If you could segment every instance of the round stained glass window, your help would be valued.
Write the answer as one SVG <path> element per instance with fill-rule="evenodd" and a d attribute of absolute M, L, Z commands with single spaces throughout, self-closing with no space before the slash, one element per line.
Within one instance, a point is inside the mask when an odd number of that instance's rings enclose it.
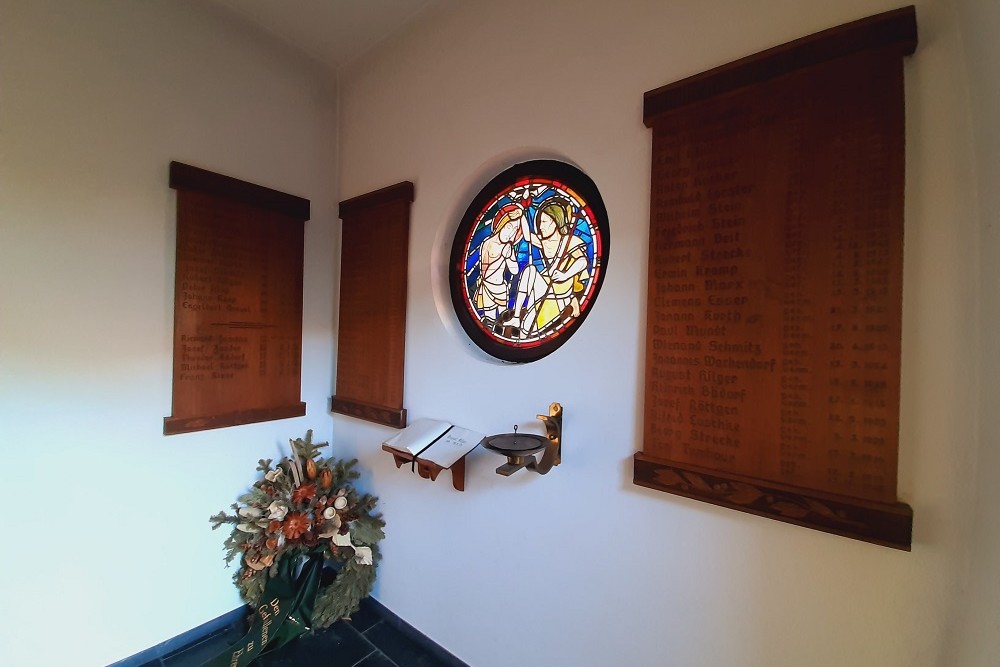
<path fill-rule="evenodd" d="M 564 343 L 584 321 L 598 294 L 606 272 L 609 253 L 609 234 L 606 210 L 594 182 L 577 168 L 562 162 L 541 160 L 518 164 L 495 177 L 471 202 L 458 228 L 451 252 L 450 284 L 453 303 L 464 330 L 479 347 L 496 358 L 516 362 L 530 362 L 546 356 Z"/>

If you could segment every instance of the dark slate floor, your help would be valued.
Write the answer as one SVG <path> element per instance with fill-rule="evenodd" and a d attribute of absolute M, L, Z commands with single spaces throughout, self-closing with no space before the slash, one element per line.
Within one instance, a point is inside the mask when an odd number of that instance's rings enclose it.
<path fill-rule="evenodd" d="M 408 637 L 380 614 L 378 607 L 366 600 L 351 621 L 341 621 L 323 630 L 299 638 L 274 652 L 259 658 L 253 665 L 258 667 L 453 667 L 461 663 L 454 659 L 445 661 L 424 646 Z M 194 645 L 147 663 L 141 667 L 198 667 L 206 660 L 218 654 L 242 636 L 243 627 L 231 627 L 214 634 Z"/>

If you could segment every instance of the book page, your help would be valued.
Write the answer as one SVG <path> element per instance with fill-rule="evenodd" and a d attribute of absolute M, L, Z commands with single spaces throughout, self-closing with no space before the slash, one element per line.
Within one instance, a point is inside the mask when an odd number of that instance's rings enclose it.
<path fill-rule="evenodd" d="M 459 426 L 453 426 L 450 430 L 419 455 L 420 459 L 432 462 L 445 468 L 449 468 L 456 462 L 473 449 L 484 439 L 485 435 Z"/>
<path fill-rule="evenodd" d="M 408 452 L 415 456 L 420 453 L 449 429 L 451 425 L 447 422 L 425 418 L 416 420 L 397 434 L 383 443 L 396 450 Z"/>

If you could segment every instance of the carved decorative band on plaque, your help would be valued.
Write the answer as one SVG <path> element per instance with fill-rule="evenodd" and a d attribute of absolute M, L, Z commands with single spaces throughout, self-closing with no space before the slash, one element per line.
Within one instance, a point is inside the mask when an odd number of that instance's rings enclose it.
<path fill-rule="evenodd" d="M 410 181 L 402 183 L 340 202 L 340 216 L 343 222 L 336 394 L 331 401 L 331 411 L 398 428 L 406 427 L 406 411 L 403 407 L 403 385 L 410 207 L 414 197 L 414 186 Z"/>
<path fill-rule="evenodd" d="M 904 166 L 904 108 L 902 59 L 916 48 L 916 12 L 910 6 L 819 33 L 646 93 L 644 123 L 653 130 L 643 450 L 635 455 L 635 484 L 908 551 L 911 543 L 912 510 L 896 500 L 900 361 Z"/>
<path fill-rule="evenodd" d="M 172 415 L 163 420 L 166 435 L 305 415 L 306 405 L 300 399 L 304 221 L 310 218 L 310 201 L 177 162 L 170 163 L 170 187 L 177 190 L 177 228 Z"/>

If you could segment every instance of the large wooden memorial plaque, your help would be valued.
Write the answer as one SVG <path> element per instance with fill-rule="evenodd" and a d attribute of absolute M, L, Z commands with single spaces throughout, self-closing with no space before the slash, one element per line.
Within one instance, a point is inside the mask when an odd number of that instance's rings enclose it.
<path fill-rule="evenodd" d="M 904 109 L 902 58 L 916 47 L 915 13 L 912 6 L 829 30 L 646 93 L 644 121 L 653 131 L 643 450 L 635 456 L 634 483 L 781 520 L 907 550 L 911 539 L 912 510 L 896 500 L 901 316 L 904 165 Z"/>
<path fill-rule="evenodd" d="M 306 407 L 300 398 L 304 221 L 310 217 L 310 201 L 173 161 L 170 166 L 170 187 L 177 189 L 177 228 L 172 415 L 163 420 L 166 435 L 304 415 Z"/>
<path fill-rule="evenodd" d="M 336 393 L 331 400 L 331 411 L 402 429 L 406 425 L 406 411 L 403 407 L 403 388 L 410 210 L 414 195 L 413 183 L 407 181 L 340 202 L 340 216 L 343 222 Z"/>

